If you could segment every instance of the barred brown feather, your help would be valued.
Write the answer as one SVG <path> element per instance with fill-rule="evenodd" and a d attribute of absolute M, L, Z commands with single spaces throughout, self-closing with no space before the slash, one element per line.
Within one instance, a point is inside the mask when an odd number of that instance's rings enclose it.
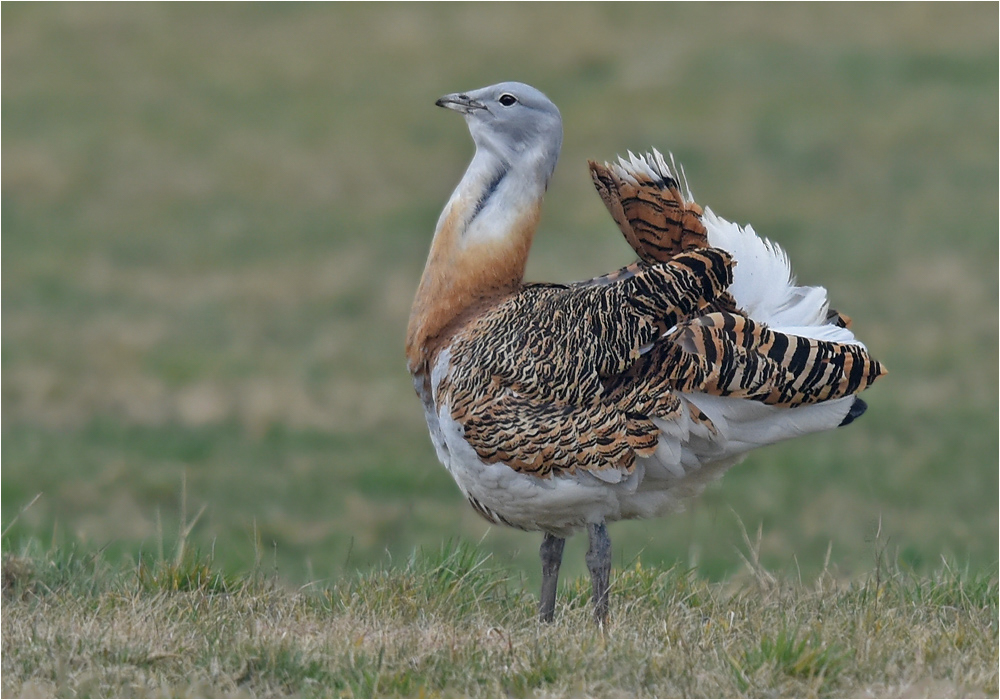
<path fill-rule="evenodd" d="M 716 298 L 731 282 L 731 258 L 724 251 L 708 249 L 679 254 L 669 263 L 651 266 L 613 284 L 572 287 L 532 285 L 475 318 L 455 336 L 449 348 L 453 357 L 474 359 L 455 363 L 449 377 L 439 384 L 435 404 L 449 406 L 452 418 L 464 428 L 464 438 L 486 463 L 502 462 L 516 470 L 543 476 L 580 469 L 631 471 L 636 457 L 654 452 L 658 433 L 650 415 L 608 395 L 604 384 L 627 371 L 642 355 L 642 348 L 656 344 L 666 331 L 696 312 L 704 301 Z M 662 406 L 677 405 L 673 397 L 663 396 Z"/>
<path fill-rule="evenodd" d="M 648 166 L 648 170 L 631 169 L 588 161 L 593 182 L 604 203 L 629 244 L 640 258 L 639 265 L 666 262 L 685 250 L 710 247 L 707 238 L 707 232 L 701 218 L 703 212 L 700 206 L 682 193 L 680 184 L 674 175 L 657 154 L 638 161 Z M 737 311 L 736 303 L 727 291 L 710 301 L 706 301 L 701 308 L 711 311 Z"/>
<path fill-rule="evenodd" d="M 647 263 L 665 262 L 681 251 L 708 247 L 707 232 L 701 220 L 702 210 L 696 203 L 685 201 L 678 182 L 670 171 L 646 173 L 639 171 L 624 172 L 621 167 L 588 161 L 594 184 L 603 201 L 629 243 L 643 261 Z"/>

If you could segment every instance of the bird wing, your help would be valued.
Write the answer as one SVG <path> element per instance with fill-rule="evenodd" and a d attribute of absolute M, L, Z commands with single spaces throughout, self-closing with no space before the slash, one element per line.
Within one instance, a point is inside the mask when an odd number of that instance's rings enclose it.
<path fill-rule="evenodd" d="M 681 322 L 669 332 L 623 374 L 619 375 L 609 387 L 612 397 L 638 397 L 631 405 L 639 410 L 649 411 L 664 392 L 696 393 L 752 400 L 769 405 L 791 408 L 835 399 L 861 392 L 886 372 L 862 345 L 809 338 L 775 331 L 742 315 L 719 312 L 713 312 Z"/>
<path fill-rule="evenodd" d="M 690 395 L 750 400 L 758 405 L 791 408 L 837 399 L 862 391 L 885 372 L 861 345 L 808 338 L 777 332 L 740 314 L 707 310 L 731 279 L 730 257 L 719 249 L 706 249 L 677 254 L 670 263 L 648 266 L 616 282 L 573 287 L 542 285 L 530 286 L 476 319 L 451 343 L 452 371 L 438 387 L 437 406 L 447 405 L 452 418 L 462 427 L 464 439 L 485 463 L 501 462 L 520 472 L 544 477 L 583 470 L 614 484 L 632 472 L 638 458 L 656 454 L 664 424 L 686 420 L 691 429 L 726 443 L 725 426 L 700 408 L 697 401 L 681 401 Z"/>
<path fill-rule="evenodd" d="M 501 461 L 516 470 L 544 476 L 582 469 L 603 474 L 602 478 L 615 481 L 632 471 L 636 457 L 655 452 L 658 430 L 649 416 L 608 395 L 607 384 L 624 373 L 682 320 L 696 315 L 731 283 L 731 259 L 723 250 L 705 249 L 680 254 L 668 263 L 649 266 L 614 283 L 572 287 L 541 285 L 529 286 L 477 318 L 459 332 L 450 345 L 451 371 L 437 386 L 435 404 L 446 408 L 462 428 L 465 441 L 488 463 Z M 681 404 L 675 396 L 662 396 L 655 413 L 669 415 Z"/>

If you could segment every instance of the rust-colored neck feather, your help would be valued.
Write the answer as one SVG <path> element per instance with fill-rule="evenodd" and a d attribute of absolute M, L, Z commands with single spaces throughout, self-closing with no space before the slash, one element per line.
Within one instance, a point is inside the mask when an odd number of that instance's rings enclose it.
<path fill-rule="evenodd" d="M 512 206 L 501 216 L 484 217 L 483 189 L 496 188 L 495 182 L 483 186 L 457 189 L 441 216 L 411 311 L 407 335 L 406 352 L 411 373 L 425 369 L 424 364 L 447 339 L 450 331 L 471 312 L 495 302 L 520 288 L 528 255 L 541 211 L 541 192 L 532 201 L 506 202 Z"/>

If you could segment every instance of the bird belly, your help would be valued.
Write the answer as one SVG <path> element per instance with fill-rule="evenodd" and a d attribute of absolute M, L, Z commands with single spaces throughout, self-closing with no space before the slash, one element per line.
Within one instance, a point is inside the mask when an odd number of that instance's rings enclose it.
<path fill-rule="evenodd" d="M 554 535 L 565 537 L 588 524 L 621 518 L 620 498 L 635 489 L 638 479 L 625 480 L 619 484 L 608 484 L 583 471 L 544 478 L 520 472 L 501 462 L 485 463 L 463 437 L 463 428 L 451 417 L 448 405 L 442 405 L 436 416 L 446 448 L 443 463 L 451 474 L 459 488 L 475 509 L 489 521 L 525 530 L 549 532 Z"/>
<path fill-rule="evenodd" d="M 451 416 L 447 406 L 442 406 L 433 416 L 443 448 L 438 450 L 438 456 L 474 509 L 490 522 L 531 531 L 545 531 L 563 538 L 593 522 L 655 517 L 682 510 L 685 502 L 698 496 L 705 487 L 742 459 L 744 455 L 713 451 L 709 455 L 680 442 L 666 431 L 660 436 L 661 447 L 653 457 L 638 459 L 633 472 L 617 483 L 610 483 L 583 469 L 542 478 L 520 472 L 501 462 L 485 463 L 464 438 L 462 428 Z"/>

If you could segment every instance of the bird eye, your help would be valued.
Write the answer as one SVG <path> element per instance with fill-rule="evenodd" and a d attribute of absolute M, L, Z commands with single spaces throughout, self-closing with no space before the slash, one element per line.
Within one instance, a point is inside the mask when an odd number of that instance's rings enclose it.
<path fill-rule="evenodd" d="M 502 106 L 508 107 L 513 105 L 517 103 L 517 99 L 512 95 L 508 93 L 504 93 L 499 97 L 499 101 Z"/>

